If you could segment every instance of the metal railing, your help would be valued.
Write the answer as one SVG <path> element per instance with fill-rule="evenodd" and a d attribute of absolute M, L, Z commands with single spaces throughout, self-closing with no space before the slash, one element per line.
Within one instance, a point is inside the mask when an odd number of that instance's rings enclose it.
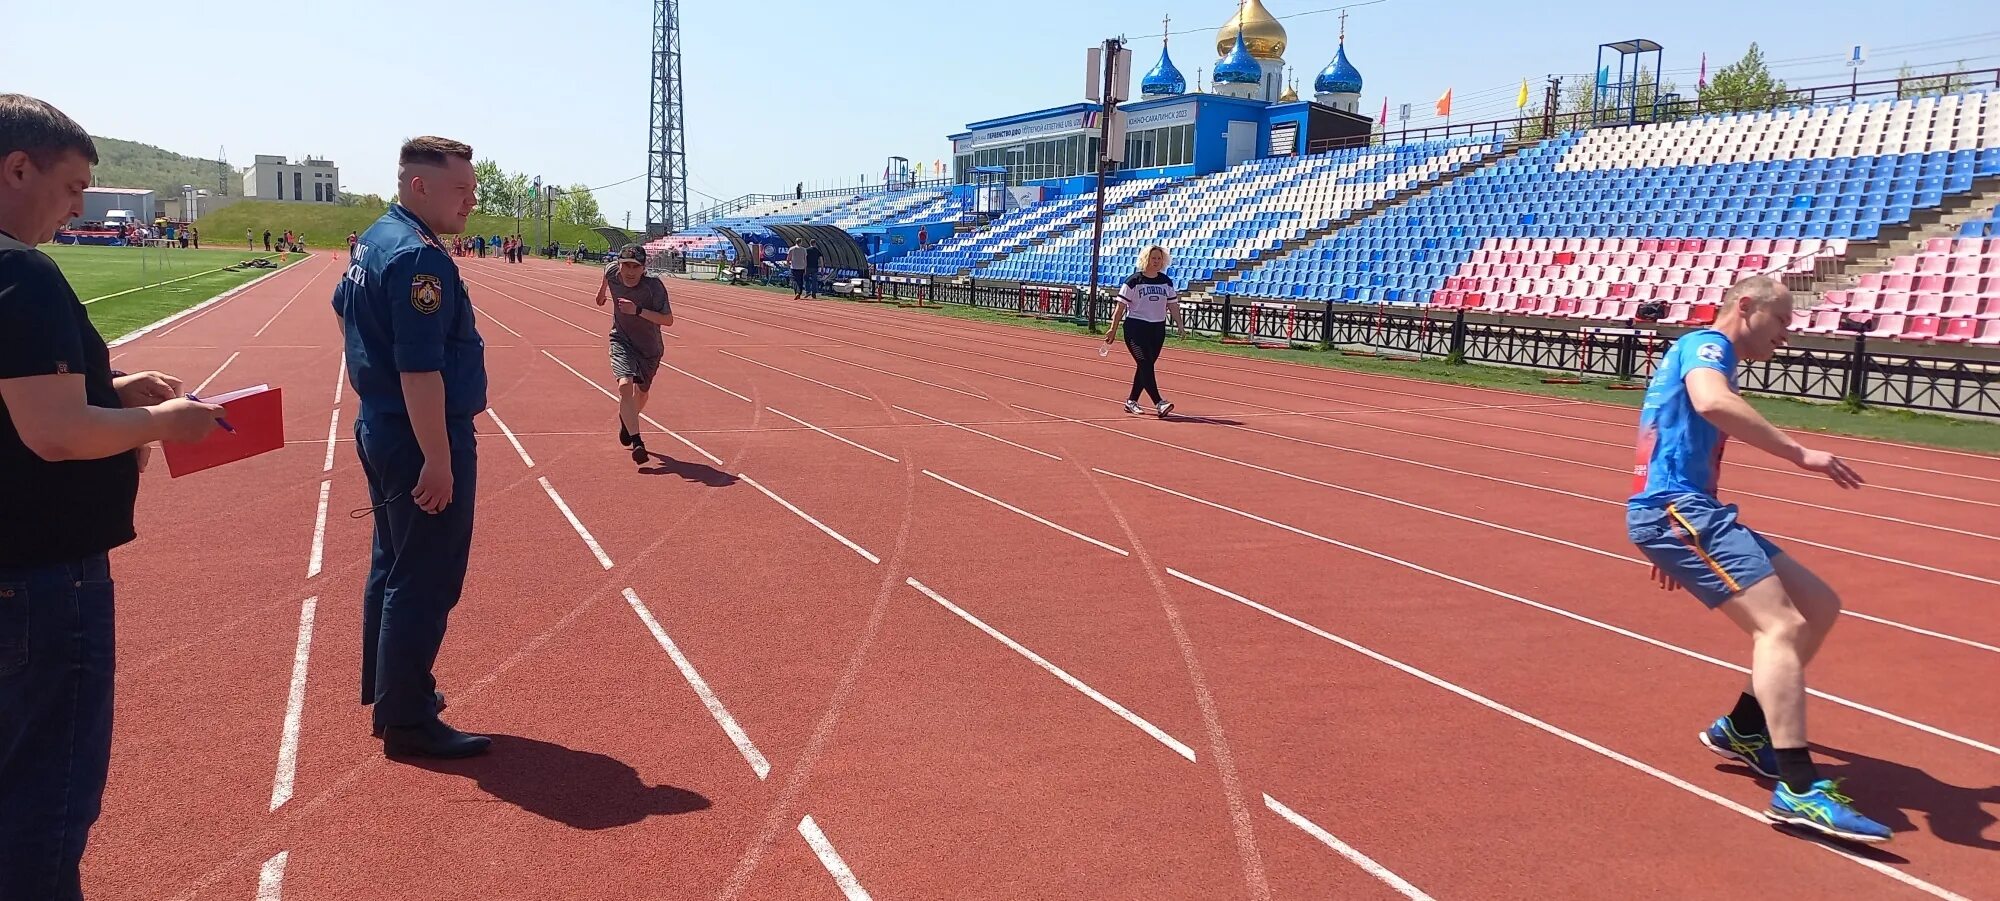
<path fill-rule="evenodd" d="M 1644 323 L 1601 323 L 1610 329 L 1591 332 L 1563 321 L 1487 321 L 1468 317 L 1465 311 L 1379 304 L 1300 306 L 1280 303 L 1240 302 L 1226 296 L 1219 302 L 1182 304 L 1182 321 L 1186 332 L 1310 349 L 1361 348 L 1471 363 L 1505 365 L 1627 383 L 1649 377 L 1658 354 L 1688 329 Z M 1935 355 L 1904 344 L 1882 349 L 1858 333 L 1840 343 L 1782 348 L 1770 361 L 1746 364 L 1739 378 L 1743 390 L 1806 399 L 2000 418 L 2000 354 Z M 978 281 L 974 279 L 901 275 L 874 281 L 876 297 L 949 303 L 1083 324 L 1094 310 L 1098 322 L 1107 322 L 1116 298 L 1111 291 L 1088 292 L 1079 287 Z"/>
<path fill-rule="evenodd" d="M 1537 140 L 1580 129 L 1639 125 L 1680 120 L 1702 116 L 1767 111 L 1864 100 L 1899 99 L 2000 88 L 2000 68 L 1793 88 L 1753 103 L 1726 103 L 1715 99 L 1689 98 L 1662 100 L 1640 106 L 1592 108 L 1566 111 L 1551 111 L 1483 121 L 1384 130 L 1373 137 L 1375 144 L 1399 144 L 1441 141 L 1456 138 L 1482 137 L 1506 140 Z M 1308 143 L 1308 153 L 1319 153 L 1349 145 L 1352 139 L 1326 139 Z"/>

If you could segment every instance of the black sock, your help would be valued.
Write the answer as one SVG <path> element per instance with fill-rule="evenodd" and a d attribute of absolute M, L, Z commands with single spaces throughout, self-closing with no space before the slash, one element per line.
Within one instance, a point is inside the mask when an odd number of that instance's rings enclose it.
<path fill-rule="evenodd" d="M 1803 794 L 1812 790 L 1812 785 L 1820 779 L 1816 766 L 1811 757 L 1809 748 L 1774 748 L 1778 764 L 1781 780 L 1794 793 Z"/>
<path fill-rule="evenodd" d="M 1735 707 L 1729 715 L 1733 727 L 1740 735 L 1763 735 L 1768 729 L 1761 705 L 1753 694 L 1746 692 L 1740 695 Z"/>

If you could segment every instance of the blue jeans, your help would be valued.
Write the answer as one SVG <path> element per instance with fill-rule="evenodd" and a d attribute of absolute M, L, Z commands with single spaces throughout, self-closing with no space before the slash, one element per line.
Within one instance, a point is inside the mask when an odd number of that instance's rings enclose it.
<path fill-rule="evenodd" d="M 99 554 L 74 562 L 24 567 L 0 566 L 0 900 L 68 901 L 81 898 L 79 867 L 90 829 L 99 815 L 110 760 L 115 664 L 114 592 L 107 555 Z"/>
<path fill-rule="evenodd" d="M 449 614 L 459 601 L 468 563 L 473 530 L 477 476 L 477 454 L 472 420 L 447 420 L 454 485 L 453 500 L 435 516 L 419 509 L 410 495 L 425 460 L 407 419 L 392 417 L 355 422 L 358 451 L 375 509 L 371 567 L 364 591 L 361 702 L 373 705 L 373 724 L 379 727 L 420 725 L 436 718 L 434 665 L 446 632 Z"/>

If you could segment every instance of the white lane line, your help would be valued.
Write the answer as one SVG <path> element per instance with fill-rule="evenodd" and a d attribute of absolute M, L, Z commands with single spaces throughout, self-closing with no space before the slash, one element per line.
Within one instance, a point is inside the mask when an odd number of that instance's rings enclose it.
<path fill-rule="evenodd" d="M 1077 420 L 1070 421 L 1144 441 L 1174 448 L 1185 452 L 1314 485 L 1504 532 L 1551 543 L 1603 557 L 1638 564 L 1646 563 L 1642 559 L 1501 524 L 1347 486 L 1337 484 L 1191 448 L 1172 444 L 1132 433 Z"/>
<path fill-rule="evenodd" d="M 762 485 L 747 475 L 738 473 L 741 479 L 820 530 L 869 561 L 879 565 L 881 561 L 878 557 Z"/>
<path fill-rule="evenodd" d="M 332 411 L 326 445 L 326 449 L 323 467 L 323 472 L 330 472 L 333 467 L 334 461 L 338 428 L 340 416 L 340 409 L 336 406 Z"/>
<path fill-rule="evenodd" d="M 1295 480 L 1382 500 L 1386 502 L 1567 546 L 1599 555 L 1634 562 L 1644 562 L 1637 559 L 1533 533 L 1350 488 L 1121 430 L 1017 404 L 1009 404 L 1020 410 L 1121 435 L 1138 440 Z M 1969 574 L 1808 540 L 1775 532 L 1766 532 L 1768 536 L 1826 550 L 2000 587 L 2000 580 Z M 1477 473 L 1449 469 L 1428 464 L 1415 464 L 1424 467 L 1572 498 L 1595 504 L 1623 507 L 1624 503 L 1574 492 Z M 1277 436 L 1299 443 L 1345 449 L 1291 436 Z"/>
<path fill-rule="evenodd" d="M 700 376 L 696 375 L 673 364 L 662 361 L 662 365 L 689 378 L 693 379 L 732 396 L 747 403 L 755 403 L 752 399 Z"/>
<path fill-rule="evenodd" d="M 668 635 L 649 609 L 629 586 L 623 592 L 625 599 L 673 661 L 703 704 L 752 768 L 760 780 L 766 779 L 770 770 L 770 765 L 765 757 L 754 745 L 743 728 L 729 712 L 691 663 Z"/>
<path fill-rule="evenodd" d="M 293 271 L 293 265 L 303 271 L 305 260 L 295 263 L 266 274 L 153 325 L 142 327 L 111 342 L 109 346 L 118 346 L 151 333 L 157 340 L 202 317 L 267 280 L 286 272 Z M 295 298 L 314 283 L 327 267 L 323 265 L 307 278 L 305 282 L 292 297 Z"/>
<path fill-rule="evenodd" d="M 836 851 L 811 816 L 807 815 L 801 820 L 798 829 L 842 892 L 847 901 L 870 901 L 871 897 Z"/>
<path fill-rule="evenodd" d="M 473 309 L 478 313 L 485 316 L 488 320 L 519 339 L 525 337 L 509 327 L 491 314 L 475 306 Z"/>
<path fill-rule="evenodd" d="M 302 292 L 296 293 L 253 334 L 252 338 L 260 338 L 276 320 L 302 295 Z"/>
<path fill-rule="evenodd" d="M 697 325 L 718 330 L 741 337 L 754 340 L 754 336 L 704 320 L 681 320 L 677 318 L 677 321 L 685 321 L 691 324 Z"/>
<path fill-rule="evenodd" d="M 1842 613 L 1859 619 L 1926 636 L 1952 642 L 1993 653 L 2000 653 L 2000 647 L 1887 619 L 1844 609 Z"/>
<path fill-rule="evenodd" d="M 482 288 L 492 288 L 495 294 L 508 299 L 530 310 L 578 331 L 595 336 L 599 333 L 551 313 L 516 297 L 496 287 L 482 284 Z M 472 284 L 480 284 L 478 281 Z"/>
<path fill-rule="evenodd" d="M 320 486 L 316 517 L 309 559 L 307 579 L 315 578 L 321 571 L 324 543 L 324 536 L 328 509 L 331 480 L 323 480 Z"/>
<path fill-rule="evenodd" d="M 1522 723 L 1581 747 L 1750 819 L 1767 822 L 1759 813 L 1650 765 L 1512 708 L 1494 700 L 1267 606 L 1169 567 L 1169 575 L 1291 625 Z M 1822 848 L 1919 890 L 1950 901 L 1970 901 L 1950 891 L 1923 881 L 1898 869 L 1858 855 L 1831 841 L 1801 834 L 1802 838 Z"/>
<path fill-rule="evenodd" d="M 240 351 L 233 353 L 213 372 L 193 389 L 192 393 L 198 396 L 203 391 L 240 355 Z"/>
<path fill-rule="evenodd" d="M 901 463 L 897 458 L 858 443 L 794 416 L 772 407 L 766 406 L 767 410 L 787 419 L 791 420 L 814 431 L 893 463 Z"/>
<path fill-rule="evenodd" d="M 547 477 L 540 477 L 538 481 L 564 517 L 570 524 L 600 563 L 604 569 L 612 569 L 614 564 L 597 541 L 589 532 L 552 486 Z"/>
<path fill-rule="evenodd" d="M 892 405 L 896 410 L 943 425 L 978 435 L 1043 457 L 1055 461 L 1062 461 L 1061 457 L 967 426 L 928 415 L 899 405 Z"/>
<path fill-rule="evenodd" d="M 923 474 L 964 492 L 989 502 L 1048 527 L 1121 556 L 1130 556 L 1128 551 L 1105 542 L 1075 531 L 1011 504 L 978 491 L 925 468 Z"/>
<path fill-rule="evenodd" d="M 1565 609 L 1462 578 L 1384 553 L 1376 551 L 1145 481 L 1099 469 L 1094 472 L 1142 486 L 1353 552 L 1519 604 L 1553 614 L 1712 665 L 1748 675 L 1748 668 Z M 1994 755 L 2000 755 L 2000 747 L 1814 688 L 1807 688 L 1809 695 Z"/>
<path fill-rule="evenodd" d="M 865 401 L 870 400 L 868 396 L 834 385 L 736 354 L 726 350 L 717 350 L 718 353 L 764 368 L 819 385 Z"/>
<path fill-rule="evenodd" d="M 665 426 L 648 415 L 641 414 L 642 419 L 697 452 L 718 466 L 725 466 L 724 461 L 699 446 L 679 433 Z M 543 350 L 544 355 L 575 376 L 613 401 L 618 402 L 617 396 L 578 371 L 547 350 Z"/>
<path fill-rule="evenodd" d="M 801 353 L 852 366 L 887 376 L 917 383 L 981 400 L 990 399 L 986 395 L 957 388 L 856 362 L 816 352 L 810 349 L 801 349 Z"/>
<path fill-rule="evenodd" d="M 282 901 L 282 887 L 289 851 L 282 851 L 265 861 L 261 868 L 255 901 Z"/>
<path fill-rule="evenodd" d="M 269 809 L 275 811 L 292 798 L 297 766 L 298 748 L 317 601 L 315 596 L 304 599 L 302 606 L 292 671 Z"/>
<path fill-rule="evenodd" d="M 1245 426 L 1239 430 L 1301 444 L 1335 450 L 1402 463 L 1418 467 L 1497 483 L 1525 489 L 1555 494 L 1597 504 L 1619 507 L 1625 506 L 1625 500 L 1605 498 L 1479 472 L 1463 470 L 1439 465 L 1276 433 Z M 1875 555 L 1851 549 L 1808 541 L 1804 539 L 1767 531 L 1769 536 L 1877 561 L 1993 585 L 2000 586 L 2000 580 L 1956 572 L 1909 561 Z M 1477 448 L 1488 448 L 1488 446 L 1422 434 L 1421 438 L 1465 445 Z M 1770 496 L 1739 492 L 1747 495 L 1811 507 L 1815 505 Z M 1153 440 L 1114 429 L 1105 429 L 1145 440 Z M 1162 442 L 1153 442 L 1197 453 L 1201 452 Z M 1594 467 L 1609 472 L 1624 472 L 1610 467 Z M 1856 512 L 1837 508 L 1823 508 L 1832 511 L 1850 513 Z M 1537 457 L 1542 456 L 1523 452 L 1514 452 L 1518 455 Z M 1880 519 L 1885 518 L 1867 514 L 1855 513 L 1860 516 Z M 1994 537 L 1978 533 L 1966 533 L 1978 537 Z M 1408 434 L 1396 430 L 1382 429 L 1397 434 Z M 1544 458 L 1558 461 L 1563 458 Z M 1026 411 L 1033 408 L 1020 407 Z M 1924 525 L 1919 523 L 1908 523 L 1914 525 Z"/>
<path fill-rule="evenodd" d="M 333 402 L 336 406 L 341 403 L 347 379 L 347 363 L 344 348 L 341 357 L 339 372 L 337 379 Z"/>
<path fill-rule="evenodd" d="M 726 465 L 724 461 L 675 431 L 666 427 L 650 416 L 642 413 L 641 419 L 700 454 L 719 467 Z"/>
<path fill-rule="evenodd" d="M 1412 901 L 1432 901 L 1431 897 L 1398 875 L 1269 795 L 1264 793 L 1263 797 L 1266 807 L 1309 835 L 1324 844 L 1361 869 L 1389 886 Z"/>
<path fill-rule="evenodd" d="M 1197 761 L 1194 750 L 1157 727 L 979 619 L 956 605 L 914 578 L 908 578 L 905 583 L 1014 651 L 1146 733 L 1190 762 Z"/>
<path fill-rule="evenodd" d="M 533 460 L 520 442 L 517 437 L 492 408 L 486 410 L 487 414 L 500 429 L 504 435 L 518 453 L 527 468 L 533 468 L 535 465 Z"/>

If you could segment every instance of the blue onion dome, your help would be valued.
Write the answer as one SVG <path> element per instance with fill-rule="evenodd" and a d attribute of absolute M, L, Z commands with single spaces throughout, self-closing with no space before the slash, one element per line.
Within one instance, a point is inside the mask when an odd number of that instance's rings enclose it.
<path fill-rule="evenodd" d="M 1262 81 L 1263 73 L 1261 65 L 1250 55 L 1239 30 L 1231 52 L 1217 63 L 1213 75 L 1214 82 L 1218 84 L 1257 84 Z"/>
<path fill-rule="evenodd" d="M 1177 95 L 1186 93 L 1187 84 L 1184 77 L 1171 60 L 1167 49 L 1163 40 L 1162 53 L 1158 63 L 1142 80 L 1142 94 L 1167 95 Z"/>
<path fill-rule="evenodd" d="M 1319 93 L 1334 94 L 1358 94 L 1362 92 L 1363 84 L 1362 76 L 1349 61 L 1345 53 L 1344 40 L 1339 47 L 1335 58 L 1327 67 L 1320 72 L 1315 81 L 1315 91 Z"/>

